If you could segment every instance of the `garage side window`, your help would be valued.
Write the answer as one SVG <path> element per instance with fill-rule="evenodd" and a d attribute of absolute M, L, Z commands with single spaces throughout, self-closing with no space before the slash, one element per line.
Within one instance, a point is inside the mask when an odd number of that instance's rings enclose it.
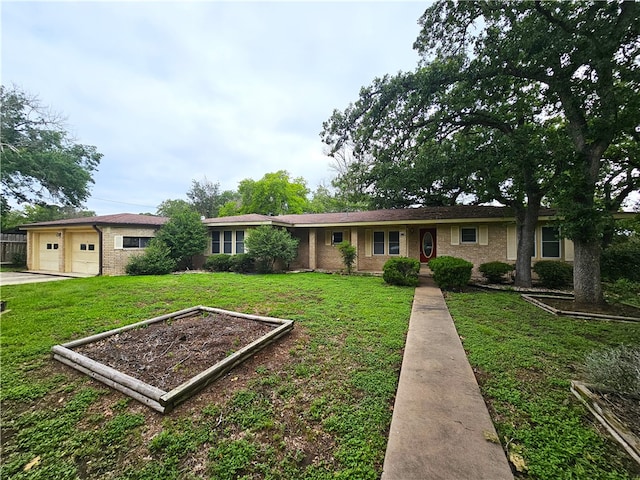
<path fill-rule="evenodd" d="M 145 248 L 148 244 L 152 237 L 133 237 L 123 236 L 123 248 Z"/>

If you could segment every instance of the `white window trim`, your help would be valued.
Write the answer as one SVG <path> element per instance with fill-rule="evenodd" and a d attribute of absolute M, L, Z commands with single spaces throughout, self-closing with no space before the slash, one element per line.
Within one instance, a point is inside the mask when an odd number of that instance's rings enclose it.
<path fill-rule="evenodd" d="M 540 236 L 540 258 L 545 259 L 562 259 L 563 255 L 563 243 L 561 235 L 560 228 L 549 225 L 539 226 L 540 233 L 539 238 Z M 558 256 L 544 256 L 544 243 L 552 243 L 543 241 L 543 228 L 547 228 L 556 229 L 558 237 L 555 241 L 557 241 L 558 245 Z"/>
<path fill-rule="evenodd" d="M 237 255 L 237 232 L 240 231 L 244 232 L 244 238 L 242 243 L 245 244 L 247 235 L 247 229 L 237 229 L 232 230 L 226 229 L 220 230 L 216 229 L 211 231 L 210 240 L 210 254 L 213 255 L 223 254 L 226 255 Z M 229 231 L 231 232 L 231 253 L 225 253 L 224 250 L 225 241 L 224 238 L 224 232 Z M 213 253 L 213 232 L 219 232 L 219 242 L 220 253 Z M 245 245 L 243 254 L 247 251 Z"/>
<path fill-rule="evenodd" d="M 460 239 L 459 241 L 461 245 L 476 245 L 479 243 L 478 232 L 478 227 L 476 226 L 461 226 L 459 231 L 460 233 Z M 475 240 L 473 241 L 464 241 L 463 238 L 463 230 L 472 230 L 470 229 L 474 230 L 475 234 Z"/>

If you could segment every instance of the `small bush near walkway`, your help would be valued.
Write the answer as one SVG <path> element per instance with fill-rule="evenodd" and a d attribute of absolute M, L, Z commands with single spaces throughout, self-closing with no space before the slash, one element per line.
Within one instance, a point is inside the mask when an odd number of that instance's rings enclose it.
<path fill-rule="evenodd" d="M 405 257 L 399 257 L 388 260 L 383 267 L 383 278 L 385 282 L 393 285 L 410 286 L 417 286 L 419 283 L 420 262 L 416 259 Z"/>
<path fill-rule="evenodd" d="M 433 276 L 434 280 L 439 287 L 445 290 L 460 290 L 468 284 L 471 278 L 471 274 L 473 266 L 472 263 L 460 258 L 448 256 L 443 256 L 430 260 L 428 265 L 433 272 Z"/>

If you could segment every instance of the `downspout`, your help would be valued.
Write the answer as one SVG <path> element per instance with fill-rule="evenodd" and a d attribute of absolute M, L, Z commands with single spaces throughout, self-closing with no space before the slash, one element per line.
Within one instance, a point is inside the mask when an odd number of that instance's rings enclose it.
<path fill-rule="evenodd" d="M 98 247 L 99 261 L 99 269 L 98 276 L 102 276 L 103 272 L 103 231 L 99 229 L 97 225 L 95 224 L 91 227 L 98 233 L 99 237 Z"/>

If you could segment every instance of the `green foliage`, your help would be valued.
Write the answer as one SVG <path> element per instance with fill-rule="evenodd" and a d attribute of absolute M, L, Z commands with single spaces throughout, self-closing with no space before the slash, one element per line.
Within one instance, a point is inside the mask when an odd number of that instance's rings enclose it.
<path fill-rule="evenodd" d="M 195 211 L 194 207 L 186 201 L 181 199 L 167 199 L 162 202 L 157 208 L 156 215 L 167 217 L 173 217 L 179 214 L 184 211 Z"/>
<path fill-rule="evenodd" d="M 345 266 L 347 274 L 351 274 L 353 269 L 353 265 L 355 261 L 357 256 L 356 249 L 349 241 L 344 241 L 337 245 L 337 247 L 342 257 L 343 263 Z"/>
<path fill-rule="evenodd" d="M 12 265 L 18 267 L 23 267 L 27 265 L 27 257 L 26 253 L 20 252 L 18 253 L 14 253 L 12 256 Z"/>
<path fill-rule="evenodd" d="M 129 275 L 164 275 L 170 273 L 176 269 L 176 262 L 171 256 L 171 252 L 168 246 L 158 239 L 152 239 L 146 247 L 144 252 L 131 257 L 125 268 L 125 272 Z"/>
<path fill-rule="evenodd" d="M 0 174 L 3 199 L 12 199 L 20 203 L 40 204 L 52 200 L 63 205 L 78 207 L 90 196 L 90 186 L 93 182 L 92 174 L 98 167 L 102 154 L 98 153 L 96 147 L 74 143 L 70 138 L 61 119 L 40 103 L 39 99 L 16 88 L 8 88 L 0 85 L 0 102 L 2 106 L 0 132 L 0 145 L 2 153 L 2 168 Z"/>
<path fill-rule="evenodd" d="M 501 283 L 505 280 L 504 276 L 508 273 L 513 271 L 514 268 L 513 265 L 498 261 L 491 262 L 480 264 L 479 270 L 487 280 L 490 283 Z"/>
<path fill-rule="evenodd" d="M 202 478 L 273 478 L 310 480 L 344 478 L 380 478 L 413 293 L 409 290 L 386 285 L 373 277 L 307 274 L 262 276 L 258 275 L 201 274 L 146 277 L 95 277 L 56 282 L 2 287 L 2 298 L 11 301 L 11 311 L 2 315 L 2 370 L 1 381 L 3 445 L 2 478 L 115 478 L 144 480 Z M 294 319 L 302 338 L 290 338 L 287 362 L 269 362 L 239 375 L 239 382 L 227 377 L 224 396 L 204 392 L 159 423 L 158 416 L 131 399 L 128 403 L 105 387 L 74 399 L 92 381 L 65 368 L 51 376 L 50 346 L 194 305 L 214 305 L 224 309 Z M 41 463 L 25 473 L 24 466 L 39 455 Z M 23 392 L 23 396 L 7 396 L 9 392 Z"/>
<path fill-rule="evenodd" d="M 231 257 L 231 261 L 230 270 L 236 273 L 252 273 L 255 269 L 255 261 L 253 257 L 249 254 L 237 254 Z"/>
<path fill-rule="evenodd" d="M 601 269 L 602 277 L 610 281 L 615 281 L 619 279 L 626 279 L 631 281 L 640 282 L 640 241 L 636 240 L 629 240 L 629 241 L 613 244 L 608 247 L 602 252 L 601 261 Z"/>
<path fill-rule="evenodd" d="M 634 282 L 624 278 L 620 278 L 613 283 L 606 286 L 605 295 L 608 302 L 615 303 L 628 303 L 636 306 L 640 308 L 640 282 Z"/>
<path fill-rule="evenodd" d="M 419 283 L 420 262 L 416 259 L 405 257 L 390 258 L 383 266 L 383 278 L 386 283 L 394 285 L 411 286 L 416 287 Z"/>
<path fill-rule="evenodd" d="M 587 381 L 599 388 L 616 392 L 625 395 L 630 395 L 640 398 L 640 346 L 621 345 L 604 350 L 591 352 L 585 357 L 585 375 Z"/>
<path fill-rule="evenodd" d="M 249 254 L 255 259 L 259 273 L 268 273 L 273 271 L 276 262 L 282 262 L 285 266 L 296 258 L 299 240 L 292 237 L 290 233 L 284 229 L 264 225 L 248 231 L 245 241 L 245 245 Z"/>
<path fill-rule="evenodd" d="M 519 295 L 512 293 L 483 292 L 479 293 L 450 293 L 446 295 L 447 304 L 472 366 L 477 375 L 482 393 L 489 408 L 500 439 L 509 443 L 509 450 L 520 452 L 529 470 L 521 478 L 543 480 L 572 479 L 633 479 L 638 472 L 631 459 L 625 459 L 618 445 L 600 431 L 590 419 L 585 407 L 569 394 L 569 379 L 574 378 L 587 353 L 613 345 L 624 343 L 640 344 L 640 325 L 610 322 L 588 321 L 555 316 L 524 302 Z"/>
<path fill-rule="evenodd" d="M 201 182 L 193 179 L 191 188 L 186 194 L 193 209 L 206 218 L 214 218 L 219 216 L 219 210 L 224 204 L 238 198 L 238 193 L 231 191 L 226 191 L 220 192 L 220 182 L 213 183 L 205 177 Z"/>
<path fill-rule="evenodd" d="M 547 288 L 563 288 L 568 286 L 571 284 L 573 276 L 573 269 L 571 265 L 565 262 L 553 260 L 543 260 L 534 264 L 533 270 L 538 276 L 542 285 Z"/>
<path fill-rule="evenodd" d="M 208 241 L 207 230 L 205 226 L 202 222 L 198 213 L 192 210 L 180 210 L 165 223 L 156 234 L 156 238 L 166 244 L 169 248 L 171 256 L 180 267 L 192 268 L 192 257 L 203 252 L 207 245 Z"/>
<path fill-rule="evenodd" d="M 288 172 L 282 170 L 277 172 L 265 174 L 262 179 L 255 181 L 251 179 L 242 180 L 239 184 L 238 191 L 241 198 L 240 214 L 255 213 L 267 215 L 300 214 L 308 210 L 309 203 L 307 196 L 309 192 L 305 181 L 302 177 L 291 179 Z M 225 205 L 224 213 L 232 213 L 229 206 Z"/>
<path fill-rule="evenodd" d="M 432 270 L 434 280 L 439 287 L 445 290 L 459 290 L 465 287 L 469 282 L 471 278 L 471 274 L 473 267 L 472 263 L 460 258 L 448 256 L 443 256 L 430 260 L 428 266 Z"/>
<path fill-rule="evenodd" d="M 204 269 L 209 271 L 220 272 L 225 272 L 230 271 L 233 260 L 232 256 L 225 254 L 215 254 L 207 257 L 207 258 L 204 264 Z"/>

